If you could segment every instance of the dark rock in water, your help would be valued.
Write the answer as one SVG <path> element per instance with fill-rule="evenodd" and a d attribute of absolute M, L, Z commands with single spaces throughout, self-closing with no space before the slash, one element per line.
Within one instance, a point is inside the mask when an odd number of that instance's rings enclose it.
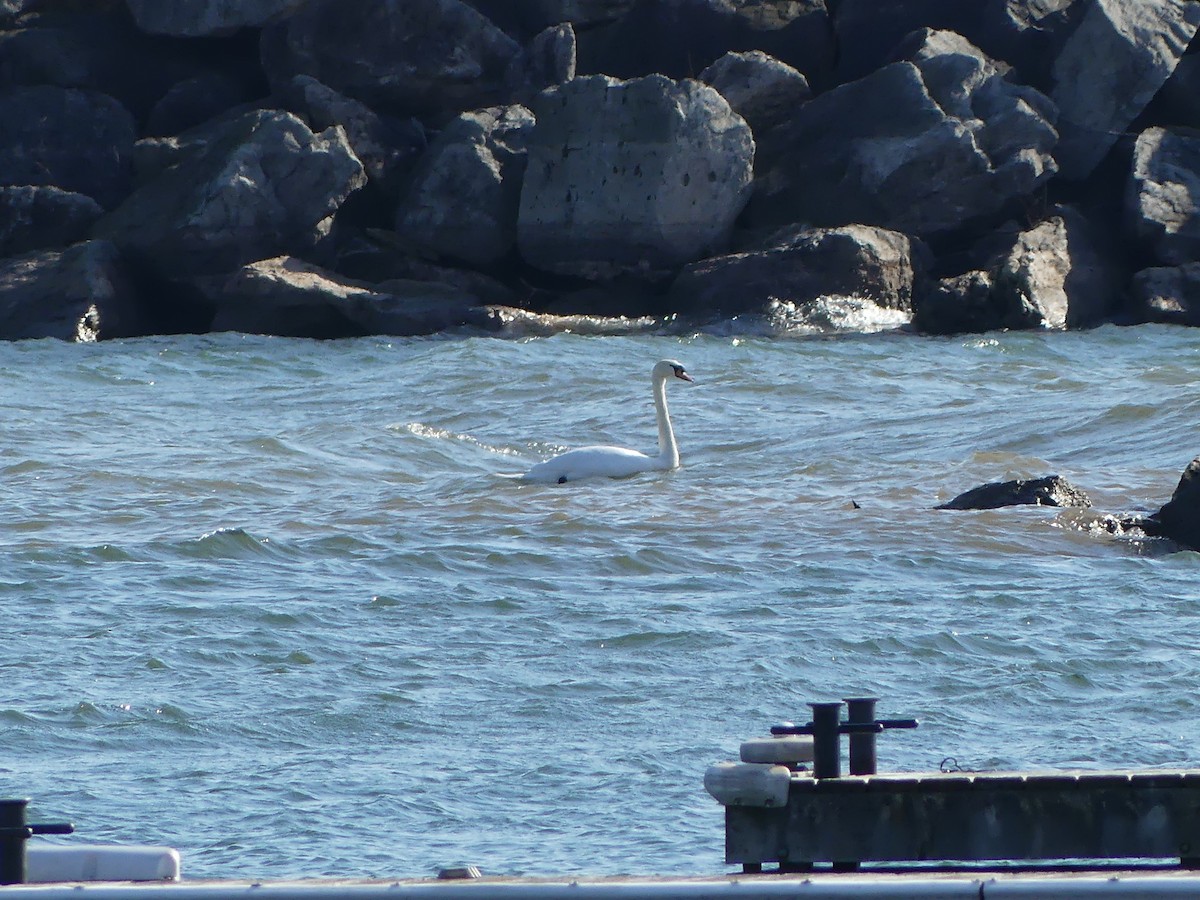
<path fill-rule="evenodd" d="M 778 232 L 763 250 L 714 257 L 686 266 L 671 288 L 672 308 L 683 313 L 714 312 L 730 315 L 763 310 L 772 300 L 801 305 L 825 296 L 851 296 L 868 299 L 885 308 L 910 310 L 914 280 L 918 277 L 920 253 L 914 253 L 913 241 L 904 234 L 867 226 L 854 225 L 830 229 L 800 228 Z"/>
<path fill-rule="evenodd" d="M 1127 216 L 1136 234 L 1151 248 L 1158 262 L 1168 265 L 1180 265 L 1195 261 L 1200 255 L 1200 137 L 1178 133 L 1162 128 L 1149 128 L 1137 138 L 1127 195 Z"/>
<path fill-rule="evenodd" d="M 135 124 L 132 116 L 116 99 L 97 92 L 42 86 L 0 89 L 0 119 L 5 125 L 0 131 L 0 185 L 48 185 L 90 196 L 106 208 L 112 208 L 129 190 L 131 178 L 131 157 L 135 136 Z"/>
<path fill-rule="evenodd" d="M 225 274 L 248 262 L 311 248 L 328 229 L 330 219 L 347 195 L 364 184 L 363 167 L 350 150 L 343 129 L 331 128 L 314 135 L 298 117 L 278 111 L 254 111 L 229 122 L 207 142 L 134 192 L 122 205 L 97 223 L 92 235 L 113 241 L 132 259 L 165 277 Z"/>
<path fill-rule="evenodd" d="M 1169 538 L 1182 545 L 1194 550 L 1200 550 L 1200 457 L 1196 457 L 1185 469 L 1170 501 L 1159 510 L 1139 523 L 1147 534 Z"/>
<path fill-rule="evenodd" d="M 58 251 L 43 251 L 0 261 L 0 338 L 11 340 L 53 337 L 64 340 L 84 342 L 143 334 L 143 323 L 139 313 L 136 295 L 116 247 L 104 241 L 89 241 Z"/>
<path fill-rule="evenodd" d="M 84 194 L 69 192 L 50 186 L 0 186 L 0 259 L 38 250 L 65 247 L 83 240 L 93 224 L 105 212 L 97 202 Z"/>
<path fill-rule="evenodd" d="M 1054 153 L 1064 178 L 1079 179 L 1089 176 L 1122 134 L 1166 82 L 1200 25 L 1200 4 L 1186 0 L 1095 0 L 1087 4 L 1081 21 L 1065 43 L 1053 66 L 1051 98 L 1058 107 L 1061 139 Z"/>
<path fill-rule="evenodd" d="M 937 509 L 958 510 L 982 510 L 1017 505 L 1031 505 L 1065 507 L 1091 507 L 1091 501 L 1084 493 L 1059 476 L 1048 476 L 1038 479 L 1023 479 L 986 484 L 961 494 L 945 504 L 938 505 Z"/>

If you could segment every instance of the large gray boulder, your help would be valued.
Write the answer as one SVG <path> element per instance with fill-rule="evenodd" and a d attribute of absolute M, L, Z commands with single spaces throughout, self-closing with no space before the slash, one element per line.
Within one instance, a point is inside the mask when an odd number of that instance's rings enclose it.
<path fill-rule="evenodd" d="M 1158 262 L 1168 265 L 1180 265 L 1200 259 L 1200 137 L 1151 127 L 1140 134 L 1135 144 L 1133 163 L 1126 196 L 1126 215 L 1135 234 L 1150 248 Z"/>
<path fill-rule="evenodd" d="M 518 211 L 526 159 L 526 145 L 534 125 L 534 116 L 523 106 L 490 108 L 462 114 L 439 134 L 414 172 L 408 194 L 398 210 L 396 232 L 425 254 L 483 266 L 502 260 L 516 245 Z"/>
<path fill-rule="evenodd" d="M 671 287 L 672 309 L 685 313 L 717 313 L 727 316 L 763 311 L 776 301 L 799 307 L 831 296 L 867 299 L 881 307 L 906 311 L 911 309 L 914 281 L 923 273 L 923 261 L 907 235 L 868 226 L 854 225 L 831 229 L 797 228 L 775 235 L 764 249 L 709 258 L 687 266 Z"/>
<path fill-rule="evenodd" d="M 804 75 L 791 66 L 760 51 L 729 52 L 716 60 L 700 74 L 700 80 L 710 85 L 724 97 L 734 111 L 744 118 L 756 135 L 764 133 L 792 115 L 811 95 L 811 89 Z"/>
<path fill-rule="evenodd" d="M 373 334 L 408 336 L 430 334 L 466 324 L 485 328 L 492 319 L 477 298 L 459 288 L 431 282 L 394 280 L 377 285 L 351 280 L 288 256 L 250 263 L 227 278 L 200 284 L 215 310 L 211 330 L 317 338 L 334 338 Z"/>
<path fill-rule="evenodd" d="M 725 249 L 734 222 L 749 197 L 755 145 L 748 126 L 715 90 L 694 80 L 676 82 L 658 75 L 626 82 L 599 75 L 576 79 L 538 95 L 533 109 L 537 122 L 531 134 L 518 221 L 519 249 L 525 260 L 541 270 L 607 278 L 625 270 L 648 272 L 676 267 Z"/>
<path fill-rule="evenodd" d="M 1007 81 L 1003 71 L 966 40 L 949 32 L 924 32 L 910 38 L 905 59 L 812 99 L 767 140 L 749 217 L 756 226 L 799 221 L 829 226 L 863 222 L 924 237 L 948 232 L 972 220 L 995 216 L 1042 185 L 1056 171 L 1051 152 L 1056 139 L 1053 104 L 1035 90 Z"/>
<path fill-rule="evenodd" d="M 1200 550 L 1200 457 L 1196 457 L 1185 469 L 1170 501 L 1151 516 L 1138 522 L 1147 534 L 1168 538 L 1192 550 Z"/>
<path fill-rule="evenodd" d="M 1142 321 L 1191 326 L 1200 326 L 1200 260 L 1175 267 L 1154 267 L 1140 271 L 1134 276 L 1131 291 L 1134 302 L 1132 312 L 1137 319 Z"/>
<path fill-rule="evenodd" d="M 1200 25 L 1200 4 L 1191 0 L 1093 0 L 1055 61 L 1052 75 L 1054 83 L 1050 95 L 1059 109 L 1060 144 L 1054 153 L 1063 177 L 1080 180 L 1090 174 L 1172 74 L 1175 67 Z"/>
<path fill-rule="evenodd" d="M 110 243 L 89 240 L 63 250 L 41 251 L 0 261 L 0 339 L 11 340 L 51 337 L 71 341 L 85 341 L 132 336 L 144 333 L 135 295 L 117 249 Z"/>
<path fill-rule="evenodd" d="M 1055 215 L 1014 235 L 1007 247 L 997 250 L 986 268 L 946 278 L 918 293 L 914 305 L 914 326 L 923 332 L 942 334 L 1009 329 L 1046 329 L 1085 328 L 1105 322 L 1118 302 L 1121 281 L 1090 222 L 1073 209 L 1064 207 Z"/>
<path fill-rule="evenodd" d="M 307 75 L 382 112 L 413 114 L 456 112 L 495 104 L 506 98 L 508 70 L 521 51 L 519 44 L 463 0 L 312 0 L 281 24 L 263 30 L 263 65 L 273 86 L 282 91 L 295 75 Z"/>
<path fill-rule="evenodd" d="M 47 185 L 87 195 L 108 209 L 120 201 L 130 189 L 131 157 L 135 136 L 135 124 L 130 113 L 115 99 L 97 92 L 43 86 L 0 89 L 0 160 L 0 185 Z"/>
<path fill-rule="evenodd" d="M 238 0 L 232 3 L 227 0 L 124 0 L 140 29 L 153 34 L 181 37 L 203 37 L 229 34 L 248 27 L 259 27 L 292 11 L 301 5 L 305 0 Z"/>
<path fill-rule="evenodd" d="M 135 260 L 166 277 L 227 273 L 248 262 L 309 248 L 328 230 L 330 218 L 347 196 L 365 182 L 362 166 L 350 150 L 344 132 L 337 127 L 315 134 L 296 116 L 274 110 L 256 110 L 234 119 L 194 151 L 135 191 L 122 205 L 97 223 L 92 235 L 110 240 Z"/>
<path fill-rule="evenodd" d="M 83 240 L 96 220 L 105 212 L 91 197 L 50 186 L 0 186 L 0 258 L 15 256 L 36 250 L 62 248 Z"/>

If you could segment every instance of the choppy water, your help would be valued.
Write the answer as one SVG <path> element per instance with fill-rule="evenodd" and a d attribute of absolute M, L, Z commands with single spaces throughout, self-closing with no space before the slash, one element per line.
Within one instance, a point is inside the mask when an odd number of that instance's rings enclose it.
<path fill-rule="evenodd" d="M 439 866 L 471 861 L 492 874 L 723 872 L 721 808 L 702 791 L 703 770 L 779 719 L 807 719 L 806 701 L 874 692 L 883 714 L 920 716 L 920 729 L 883 736 L 882 767 L 929 771 L 950 755 L 966 768 L 1199 766 L 1200 555 L 1114 537 L 1091 527 L 1099 513 L 1157 509 L 1200 446 L 1200 331 L 1144 327 L 1063 334 L 1003 334 L 940 340 L 893 334 L 841 338 L 633 337 L 314 342 L 235 336 L 143 340 L 89 346 L 42 342 L 0 344 L 0 679 L 0 790 L 31 798 L 36 821 L 75 820 L 78 840 L 168 843 L 183 851 L 185 876 L 427 876 Z M 685 467 L 622 482 L 530 487 L 497 478 L 567 446 L 599 442 L 653 446 L 648 368 L 664 355 L 682 359 L 699 383 L 670 392 Z M 930 507 L 986 480 L 1059 473 L 1090 493 L 1098 512 L 1019 509 L 938 513 Z"/>

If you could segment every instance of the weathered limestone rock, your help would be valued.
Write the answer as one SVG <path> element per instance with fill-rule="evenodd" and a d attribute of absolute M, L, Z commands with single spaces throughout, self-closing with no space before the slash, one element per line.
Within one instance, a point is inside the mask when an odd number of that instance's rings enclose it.
<path fill-rule="evenodd" d="M 760 51 L 750 51 L 744 53 L 730 52 L 719 58 L 701 73 L 700 80 L 710 85 L 724 97 L 734 111 L 747 121 L 755 135 L 762 134 L 788 117 L 812 95 L 807 79 L 796 69 Z"/>
<path fill-rule="evenodd" d="M 656 73 L 679 79 L 693 77 L 726 52 L 760 50 L 800 70 L 813 82 L 823 83 L 833 64 L 836 49 L 825 0 L 640 0 L 612 28 L 580 34 L 580 70 L 586 73 L 602 73 L 628 79 Z"/>
<path fill-rule="evenodd" d="M 516 243 L 518 211 L 526 159 L 526 145 L 534 124 L 534 116 L 523 106 L 497 107 L 462 114 L 439 134 L 413 175 L 411 188 L 397 215 L 396 231 L 416 247 L 433 256 L 449 258 L 480 266 L 499 261 L 511 252 Z"/>
<path fill-rule="evenodd" d="M 727 316 L 763 310 L 776 301 L 800 306 L 828 296 L 858 297 L 870 300 L 884 308 L 911 310 L 914 279 L 920 275 L 921 263 L 914 263 L 914 247 L 906 235 L 868 226 L 852 225 L 833 229 L 799 228 L 775 236 L 767 249 L 710 258 L 687 266 L 671 288 L 672 308 L 683 313 L 720 313 Z"/>
<path fill-rule="evenodd" d="M 1200 25 L 1200 4 L 1189 0 L 1095 0 L 1087 5 L 1082 21 L 1067 41 L 1053 68 L 1054 86 L 1050 95 L 1059 109 L 1060 143 L 1054 154 L 1064 177 L 1081 180 L 1091 173 L 1108 152 L 1125 129 L 1147 105 L 1168 78 Z"/>
<path fill-rule="evenodd" d="M 245 263 L 309 247 L 328 227 L 328 220 L 350 192 L 364 184 L 363 168 L 349 148 L 343 130 L 335 127 L 315 135 L 296 116 L 278 111 L 258 109 L 226 124 L 219 135 L 135 191 L 120 207 L 99 221 L 92 234 L 115 242 L 131 258 L 166 277 L 227 273 Z"/>
<path fill-rule="evenodd" d="M 42 251 L 0 261 L 0 339 L 11 340 L 51 337 L 71 341 L 86 341 L 131 336 L 143 333 L 134 291 L 128 280 L 117 249 L 110 243 L 90 240 L 59 251 Z"/>
<path fill-rule="evenodd" d="M 1056 171 L 1051 153 L 1056 137 L 1053 105 L 1035 90 L 1008 82 L 999 68 L 959 36 L 943 32 L 923 32 L 910 39 L 907 60 L 893 64 L 810 100 L 767 142 L 749 214 L 753 224 L 779 224 L 799 220 L 821 225 L 867 223 L 924 237 L 949 231 L 969 221 L 998 214 L 1013 201 L 1034 191 Z"/>
<path fill-rule="evenodd" d="M 1147 534 L 1169 538 L 1190 549 L 1200 550 L 1200 457 L 1196 457 L 1185 469 L 1170 501 L 1154 514 L 1138 523 Z"/>
<path fill-rule="evenodd" d="M 923 332 L 941 334 L 1008 329 L 1054 329 L 1090 327 L 1104 321 L 1117 303 L 1120 280 L 1096 241 L 1093 227 L 1073 209 L 1064 207 L 1054 216 L 1016 235 L 1008 246 L 996 254 L 984 271 L 974 271 L 942 280 L 917 295 L 914 305 L 914 326 Z"/>
<path fill-rule="evenodd" d="M 601 75 L 577 79 L 539 94 L 533 109 L 537 123 L 531 134 L 518 223 L 520 253 L 531 265 L 557 273 L 607 277 L 623 271 L 650 271 L 678 266 L 724 249 L 734 221 L 749 197 L 754 149 L 750 129 L 715 90 L 696 81 L 675 82 L 660 75 L 624 82 Z"/>
<path fill-rule="evenodd" d="M 1192 326 L 1200 326 L 1200 262 L 1193 262 L 1176 267 L 1155 267 L 1138 272 L 1133 278 L 1132 291 L 1134 302 L 1134 316 L 1143 321 Z"/>
<path fill-rule="evenodd" d="M 0 186 L 0 259 L 39 250 L 65 247 L 83 240 L 94 223 L 105 211 L 96 201 L 86 195 L 64 191 L 53 186 Z"/>
<path fill-rule="evenodd" d="M 315 338 L 335 338 L 369 334 L 424 335 L 467 324 L 486 327 L 492 319 L 476 298 L 455 287 L 421 281 L 393 281 L 374 286 L 344 278 L 288 256 L 248 264 L 229 277 L 207 286 L 208 299 L 215 307 L 212 331 L 232 331 Z"/>
<path fill-rule="evenodd" d="M 1131 176 L 1126 197 L 1127 216 L 1136 235 L 1151 247 L 1157 260 L 1167 265 L 1179 265 L 1200 259 L 1200 137 L 1175 133 L 1162 128 L 1149 128 L 1136 141 Z"/>
<path fill-rule="evenodd" d="M 964 23 L 966 30 L 953 27 L 994 58 L 1013 66 L 1016 80 L 1048 94 L 1053 84 L 1051 72 L 1054 63 L 1088 6 L 1088 0 L 990 0 L 980 5 L 978 22 Z"/>
<path fill-rule="evenodd" d="M 0 90 L 0 121 L 5 125 L 0 131 L 0 185 L 47 185 L 87 195 L 108 209 L 122 199 L 130 188 L 131 156 L 135 135 L 135 124 L 129 112 L 115 99 L 96 92 L 50 87 L 20 87 Z"/>
<path fill-rule="evenodd" d="M 982 510 L 1017 505 L 1030 505 L 1064 507 L 1091 507 L 1091 502 L 1086 494 L 1059 476 L 1048 476 L 1036 479 L 1022 479 L 986 484 L 963 493 L 936 508 L 948 510 Z"/>
<path fill-rule="evenodd" d="M 238 0 L 234 4 L 224 0 L 125 0 L 139 28 L 149 33 L 181 37 L 200 37 L 228 34 L 247 27 L 259 27 L 292 11 L 302 4 L 303 0 Z"/>
<path fill-rule="evenodd" d="M 286 21 L 263 31 L 263 65 L 272 84 L 282 90 L 296 74 L 308 75 L 333 89 L 367 103 L 380 112 L 412 114 L 455 112 L 503 102 L 507 93 L 506 75 L 520 48 L 516 42 L 463 0 L 311 0 Z"/>

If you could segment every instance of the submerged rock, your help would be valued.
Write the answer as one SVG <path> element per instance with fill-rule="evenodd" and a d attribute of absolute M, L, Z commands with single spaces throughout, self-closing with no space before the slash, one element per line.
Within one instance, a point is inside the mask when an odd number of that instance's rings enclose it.
<path fill-rule="evenodd" d="M 1170 501 L 1153 514 L 1138 523 L 1148 535 L 1166 537 L 1190 549 L 1200 550 L 1200 457 L 1196 457 L 1185 469 Z"/>
<path fill-rule="evenodd" d="M 980 510 L 1019 505 L 1029 505 L 1067 507 L 1091 507 L 1091 501 L 1083 492 L 1059 476 L 1048 476 L 1037 479 L 1021 479 L 986 484 L 963 493 L 936 508 L 950 510 Z"/>

